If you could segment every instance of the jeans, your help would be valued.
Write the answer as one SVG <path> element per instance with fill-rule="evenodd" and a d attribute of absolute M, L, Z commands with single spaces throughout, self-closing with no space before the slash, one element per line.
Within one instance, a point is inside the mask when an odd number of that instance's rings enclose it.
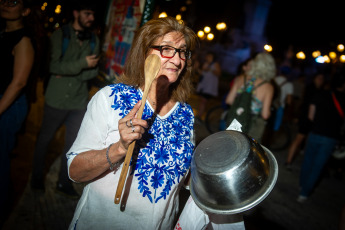
<path fill-rule="evenodd" d="M 279 107 L 276 111 L 275 115 L 274 124 L 273 130 L 276 131 L 278 131 L 281 125 L 283 119 L 284 113 L 284 107 Z"/>
<path fill-rule="evenodd" d="M 0 205 L 1 209 L 5 207 L 5 203 L 7 199 L 10 177 L 10 160 L 9 156 L 14 148 L 16 143 L 17 135 L 18 132 L 21 128 L 26 117 L 28 110 L 28 105 L 27 100 L 25 95 L 22 95 L 12 103 L 12 104 L 0 117 L 0 187 Z M 2 96 L 0 94 L 0 99 Z"/>
<path fill-rule="evenodd" d="M 58 182 L 63 186 L 70 186 L 72 185 L 71 181 L 68 176 L 67 161 L 66 154 L 71 147 L 75 140 L 77 136 L 83 117 L 85 113 L 85 110 L 66 110 L 58 109 L 48 106 L 46 103 L 44 106 L 44 114 L 42 123 L 39 135 L 37 141 L 35 149 L 33 162 L 32 183 L 43 183 L 44 179 L 45 159 L 47 152 L 49 144 L 52 140 L 56 132 L 60 126 L 64 124 L 66 129 L 65 133 L 65 137 L 63 153 L 61 156 L 61 162 Z"/>
<path fill-rule="evenodd" d="M 302 164 L 301 172 L 300 177 L 300 182 L 301 190 L 300 195 L 308 197 L 311 193 L 315 186 L 318 180 L 324 166 L 327 162 L 333 151 L 338 140 L 313 133 L 310 133 L 306 144 L 305 151 L 305 155 Z"/>

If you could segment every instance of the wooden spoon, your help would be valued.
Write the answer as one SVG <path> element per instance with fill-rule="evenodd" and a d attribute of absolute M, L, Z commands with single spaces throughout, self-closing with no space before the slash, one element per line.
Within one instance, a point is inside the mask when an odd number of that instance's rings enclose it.
<path fill-rule="evenodd" d="M 153 81 L 156 77 L 160 69 L 161 64 L 161 60 L 158 55 L 152 54 L 146 58 L 145 63 L 144 72 L 145 70 L 145 86 L 142 101 L 141 107 L 139 109 L 137 114 L 137 118 L 141 118 L 142 116 L 149 90 Z M 118 184 L 115 196 L 115 201 L 114 199 L 115 204 L 119 204 L 121 197 L 125 180 L 127 177 L 128 169 L 130 161 L 131 160 L 136 141 L 133 141 L 129 146 L 123 165 Z"/>

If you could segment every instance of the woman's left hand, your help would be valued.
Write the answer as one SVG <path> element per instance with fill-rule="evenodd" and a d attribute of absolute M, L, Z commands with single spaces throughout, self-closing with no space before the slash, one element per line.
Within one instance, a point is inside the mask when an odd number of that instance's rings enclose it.
<path fill-rule="evenodd" d="M 123 118 L 119 120 L 119 124 L 118 124 L 120 135 L 120 144 L 123 148 L 127 150 L 129 146 L 133 141 L 141 139 L 143 135 L 148 127 L 147 121 L 143 120 L 140 118 L 136 118 L 136 115 L 140 107 L 142 102 L 138 100 L 138 102 L 128 114 Z"/>

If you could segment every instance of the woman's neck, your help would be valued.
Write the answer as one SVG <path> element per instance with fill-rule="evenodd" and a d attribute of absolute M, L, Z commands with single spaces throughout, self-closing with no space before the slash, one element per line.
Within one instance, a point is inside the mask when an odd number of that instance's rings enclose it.
<path fill-rule="evenodd" d="M 150 103 L 153 107 L 156 113 L 160 115 L 164 115 L 169 112 L 176 102 L 171 98 L 171 94 L 169 90 L 169 86 L 167 85 L 163 85 L 163 86 L 159 84 L 158 85 L 156 81 L 154 82 L 153 82 L 149 92 L 148 95 L 148 99 Z"/>
<path fill-rule="evenodd" d="M 17 20 L 13 21 L 6 21 L 5 33 L 6 32 L 10 32 L 23 28 L 24 26 L 21 20 Z"/>
<path fill-rule="evenodd" d="M 157 105 L 158 104 L 164 104 L 169 101 L 170 97 L 169 92 L 169 88 L 167 87 L 163 87 L 159 86 L 153 82 L 149 92 L 148 95 L 149 98 L 152 103 Z"/>

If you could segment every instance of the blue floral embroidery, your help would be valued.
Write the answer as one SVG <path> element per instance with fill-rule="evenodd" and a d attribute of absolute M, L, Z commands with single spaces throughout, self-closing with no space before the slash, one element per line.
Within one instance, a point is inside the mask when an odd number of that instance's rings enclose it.
<path fill-rule="evenodd" d="M 76 156 L 79 154 L 77 153 L 72 152 L 68 153 L 66 157 L 68 158 L 66 159 L 70 159 L 72 156 Z"/>
<path fill-rule="evenodd" d="M 134 175 L 138 180 L 138 189 L 143 197 L 147 197 L 151 203 L 156 203 L 161 199 L 166 199 L 170 193 L 173 186 L 178 183 L 185 174 L 190 166 L 194 145 L 191 141 L 193 129 L 193 113 L 191 107 L 186 104 L 180 104 L 172 113 L 168 118 L 164 119 L 157 117 L 153 118 L 153 122 L 148 132 L 154 138 L 148 138 L 147 143 L 140 149 L 136 163 Z M 125 117 L 142 96 L 139 90 L 123 84 L 114 84 L 110 86 L 113 92 L 108 96 L 114 98 L 112 108 L 117 111 L 121 117 Z M 154 116 L 153 111 L 145 104 L 143 115 L 143 119 L 148 120 Z"/>

